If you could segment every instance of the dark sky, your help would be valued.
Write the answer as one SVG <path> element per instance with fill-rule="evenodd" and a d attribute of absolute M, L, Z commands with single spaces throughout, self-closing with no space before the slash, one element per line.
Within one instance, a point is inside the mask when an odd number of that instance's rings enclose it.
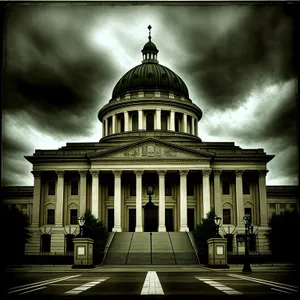
<path fill-rule="evenodd" d="M 268 153 L 277 155 L 268 165 L 267 185 L 298 185 L 298 149 L 296 124 L 297 112 L 296 94 L 298 82 L 296 63 L 295 35 L 295 6 L 281 4 L 261 5 L 251 3 L 246 5 L 214 3 L 208 4 L 195 3 L 191 6 L 180 2 L 174 6 L 149 3 L 128 6 L 126 2 L 113 5 L 97 3 L 87 5 L 58 3 L 14 4 L 7 6 L 5 11 L 4 48 L 4 97 L 2 105 L 3 151 L 2 185 L 32 185 L 31 164 L 22 156 L 34 154 L 35 149 L 54 149 L 64 146 L 66 142 L 97 141 L 101 138 L 101 125 L 97 118 L 97 111 L 109 101 L 114 86 L 124 73 L 142 62 L 141 49 L 147 41 L 148 25 L 152 24 L 152 40 L 159 50 L 158 61 L 176 72 L 188 85 L 191 100 L 203 110 L 203 117 L 199 124 L 199 135 L 203 141 L 228 141 L 247 149 L 262 148 Z"/>

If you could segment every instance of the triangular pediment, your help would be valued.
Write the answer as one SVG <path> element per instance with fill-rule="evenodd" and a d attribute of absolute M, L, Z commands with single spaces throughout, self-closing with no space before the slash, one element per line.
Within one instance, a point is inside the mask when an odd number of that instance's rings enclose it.
<path fill-rule="evenodd" d="M 181 146 L 168 142 L 163 141 L 153 138 L 147 138 L 142 140 L 125 145 L 111 148 L 107 150 L 98 151 L 88 154 L 89 160 L 115 159 L 188 159 L 199 159 L 210 160 L 213 154 L 202 151 L 191 149 L 187 147 Z"/>

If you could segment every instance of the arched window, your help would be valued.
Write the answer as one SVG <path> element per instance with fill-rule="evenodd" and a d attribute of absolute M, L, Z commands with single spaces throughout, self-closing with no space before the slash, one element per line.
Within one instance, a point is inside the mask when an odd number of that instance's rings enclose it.
<path fill-rule="evenodd" d="M 161 129 L 163 130 L 167 130 L 167 115 L 166 114 L 162 114 L 161 117 Z"/>
<path fill-rule="evenodd" d="M 138 129 L 138 114 L 136 113 L 135 112 L 132 116 L 132 129 L 133 131 L 137 131 Z"/>
<path fill-rule="evenodd" d="M 152 113 L 148 113 L 146 119 L 146 129 L 149 130 L 154 130 L 154 114 Z"/>

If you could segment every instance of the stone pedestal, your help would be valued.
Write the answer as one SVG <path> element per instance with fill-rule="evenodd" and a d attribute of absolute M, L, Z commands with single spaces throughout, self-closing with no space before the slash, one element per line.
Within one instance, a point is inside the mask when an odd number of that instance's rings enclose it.
<path fill-rule="evenodd" d="M 212 238 L 208 240 L 207 239 L 208 247 L 208 267 L 215 268 L 230 268 L 227 264 L 227 239 L 225 238 Z"/>
<path fill-rule="evenodd" d="M 74 264 L 72 268 L 90 268 L 94 267 L 93 264 L 93 245 L 94 241 L 92 239 L 88 238 L 75 238 L 73 239 L 74 245 Z"/>

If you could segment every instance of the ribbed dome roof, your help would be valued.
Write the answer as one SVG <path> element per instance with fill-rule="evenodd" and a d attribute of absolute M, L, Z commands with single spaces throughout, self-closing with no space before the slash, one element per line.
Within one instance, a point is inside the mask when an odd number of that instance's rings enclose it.
<path fill-rule="evenodd" d="M 112 97 L 115 98 L 127 92 L 131 91 L 145 89 L 143 90 L 152 89 L 156 89 L 172 91 L 177 93 L 189 99 L 189 94 L 188 89 L 186 85 L 182 79 L 174 72 L 168 68 L 162 65 L 155 63 L 144 63 L 135 67 L 130 70 L 120 79 L 116 85 L 113 90 Z"/>

